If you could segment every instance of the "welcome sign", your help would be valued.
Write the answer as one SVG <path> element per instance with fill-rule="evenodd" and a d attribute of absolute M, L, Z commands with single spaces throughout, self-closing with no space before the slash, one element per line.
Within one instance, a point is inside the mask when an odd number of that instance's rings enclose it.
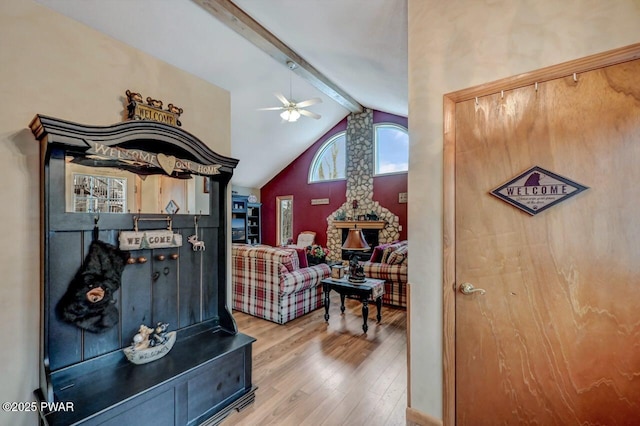
<path fill-rule="evenodd" d="M 149 230 L 147 231 L 121 231 L 119 235 L 119 248 L 122 250 L 136 250 L 162 248 L 177 247 L 182 247 L 182 235 L 168 230 Z"/>
<path fill-rule="evenodd" d="M 491 191 L 493 195 L 533 216 L 589 188 L 537 166 L 526 171 Z"/>
<path fill-rule="evenodd" d="M 94 155 L 102 158 L 121 161 L 128 161 L 148 165 L 154 167 L 160 168 L 170 175 L 176 170 L 196 173 L 204 175 L 213 175 L 220 174 L 219 168 L 222 166 L 217 164 L 208 165 L 202 164 L 189 160 L 180 159 L 170 155 L 152 153 L 137 149 L 126 149 L 118 147 L 107 146 L 94 141 L 88 141 L 90 147 L 86 150 L 87 154 Z"/>

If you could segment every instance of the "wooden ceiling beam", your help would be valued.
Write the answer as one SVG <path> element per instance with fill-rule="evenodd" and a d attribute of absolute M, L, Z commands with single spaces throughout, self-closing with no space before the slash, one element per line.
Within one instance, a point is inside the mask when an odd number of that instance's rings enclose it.
<path fill-rule="evenodd" d="M 279 62 L 286 66 L 288 61 L 294 62 L 297 66 L 293 71 L 321 91 L 351 112 L 363 112 L 363 106 L 305 60 L 298 54 L 232 2 L 228 0 L 192 0 L 209 13 Z"/>

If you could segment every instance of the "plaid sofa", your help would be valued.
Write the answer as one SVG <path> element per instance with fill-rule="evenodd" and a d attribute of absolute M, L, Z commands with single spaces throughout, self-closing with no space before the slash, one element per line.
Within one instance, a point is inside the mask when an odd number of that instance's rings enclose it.
<path fill-rule="evenodd" d="M 232 276 L 233 308 L 240 311 L 281 324 L 285 323 L 316 309 L 323 306 L 323 296 L 320 281 L 330 275 L 330 267 L 326 264 L 322 264 L 303 268 L 299 267 L 298 255 L 294 249 L 266 246 L 254 246 L 242 244 L 232 244 Z"/>
<path fill-rule="evenodd" d="M 389 244 L 387 244 L 375 247 L 370 260 L 365 262 L 361 262 L 366 277 L 385 280 L 385 293 L 383 296 L 383 304 L 401 307 L 407 307 L 406 287 L 408 280 L 407 276 L 408 260 L 408 249 L 407 240 Z"/>

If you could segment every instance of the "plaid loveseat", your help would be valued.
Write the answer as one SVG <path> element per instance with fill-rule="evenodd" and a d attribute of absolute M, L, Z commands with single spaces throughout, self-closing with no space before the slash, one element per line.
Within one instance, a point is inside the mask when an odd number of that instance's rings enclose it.
<path fill-rule="evenodd" d="M 251 315 L 282 324 L 323 306 L 323 298 L 321 280 L 330 275 L 330 269 L 327 263 L 304 268 L 299 267 L 298 255 L 294 249 L 266 246 L 254 246 L 242 244 L 232 244 L 232 272 L 233 308 Z"/>
<path fill-rule="evenodd" d="M 385 293 L 383 296 L 383 303 L 389 305 L 403 307 L 407 306 L 406 288 L 408 280 L 407 276 L 408 260 L 408 249 L 407 240 L 395 243 L 382 245 L 375 247 L 370 260 L 361 263 L 366 277 L 385 280 Z"/>

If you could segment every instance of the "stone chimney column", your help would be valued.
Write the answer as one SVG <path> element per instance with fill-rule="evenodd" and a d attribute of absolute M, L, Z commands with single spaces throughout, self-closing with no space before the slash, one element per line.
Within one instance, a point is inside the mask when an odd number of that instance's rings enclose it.
<path fill-rule="evenodd" d="M 379 232 L 379 243 L 385 243 L 399 239 L 399 218 L 386 208 L 373 200 L 374 152 L 374 141 L 373 110 L 367 109 L 361 113 L 352 113 L 347 119 L 346 142 L 346 180 L 346 202 L 327 218 L 327 246 L 330 252 L 329 258 L 333 260 L 341 260 L 342 230 L 333 226 L 336 215 L 344 216 L 348 219 L 357 220 L 359 215 L 374 214 L 387 224 Z M 358 202 L 358 207 L 354 210 L 353 205 L 354 200 Z"/>
<path fill-rule="evenodd" d="M 347 167 L 346 174 L 347 178 L 346 193 L 347 206 L 352 206 L 354 201 L 358 201 L 358 208 L 346 215 L 354 215 L 353 220 L 357 219 L 357 215 L 371 212 L 371 207 L 373 196 L 374 153 L 373 112 L 370 108 L 361 113 L 353 113 L 348 117 L 346 135 L 346 157 Z"/>

